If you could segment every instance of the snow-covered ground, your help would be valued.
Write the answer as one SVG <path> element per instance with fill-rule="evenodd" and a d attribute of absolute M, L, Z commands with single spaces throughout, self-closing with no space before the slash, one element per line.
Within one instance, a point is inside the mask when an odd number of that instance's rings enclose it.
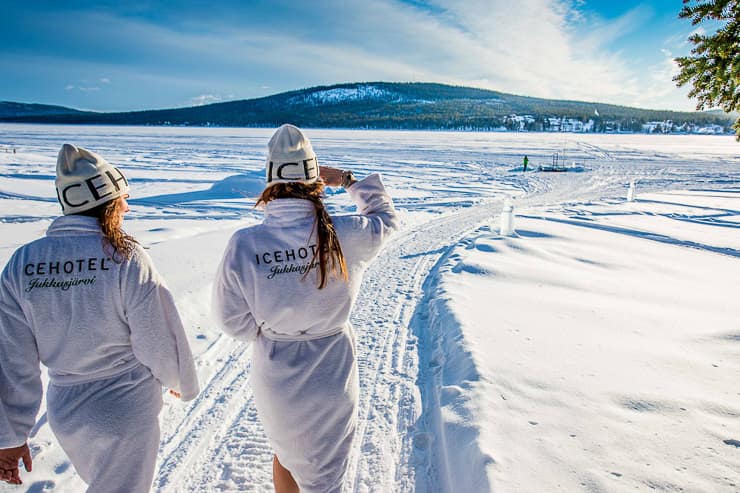
<path fill-rule="evenodd" d="M 308 130 L 321 163 L 353 169 L 358 175 L 380 170 L 402 214 L 403 227 L 368 270 L 353 318 L 358 337 L 361 386 L 360 426 L 351 464 L 351 491 L 366 492 L 415 491 L 736 491 L 740 489 L 740 224 L 740 146 L 730 137 L 690 136 L 594 135 Z M 168 398 L 162 417 L 162 442 L 154 486 L 157 491 L 271 491 L 271 454 L 251 398 L 249 348 L 222 335 L 209 317 L 210 282 L 228 237 L 235 229 L 261 220 L 253 201 L 261 189 L 265 147 L 272 130 L 0 125 L 0 266 L 20 244 L 40 236 L 59 211 L 53 187 L 55 156 L 64 141 L 92 148 L 123 169 L 132 182 L 132 201 L 125 227 L 146 246 L 176 296 L 195 352 L 203 393 L 187 405 Z M 23 487 L 0 486 L 0 491 L 80 491 L 84 487 L 53 437 L 42 410 L 31 441 L 36 462 Z M 551 163 L 554 153 L 586 170 L 578 173 L 521 173 L 521 157 L 528 154 L 531 167 Z M 499 211 L 507 197 L 515 202 L 517 236 L 498 236 Z M 328 201 L 336 213 L 353 210 L 345 192 L 332 189 Z M 637 202 L 623 200 L 630 180 L 637 180 Z"/>

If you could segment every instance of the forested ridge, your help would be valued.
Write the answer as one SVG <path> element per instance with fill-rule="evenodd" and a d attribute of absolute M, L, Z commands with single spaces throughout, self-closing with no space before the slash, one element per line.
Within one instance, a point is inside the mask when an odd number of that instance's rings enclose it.
<path fill-rule="evenodd" d="M 717 125 L 729 132 L 733 119 L 731 115 L 720 112 L 681 112 L 662 110 L 649 110 L 601 103 L 543 99 L 508 94 L 490 90 L 430 83 L 365 82 L 313 87 L 254 99 L 225 102 L 185 108 L 109 113 L 79 111 L 61 107 L 20 103 L 0 102 L 0 121 L 47 123 L 145 125 L 181 125 L 204 126 L 270 127 L 289 122 L 305 127 L 322 128 L 495 130 L 518 130 L 541 131 L 554 130 L 555 119 L 588 122 L 587 131 L 641 131 L 647 122 L 668 122 L 668 131 L 697 126 Z"/>

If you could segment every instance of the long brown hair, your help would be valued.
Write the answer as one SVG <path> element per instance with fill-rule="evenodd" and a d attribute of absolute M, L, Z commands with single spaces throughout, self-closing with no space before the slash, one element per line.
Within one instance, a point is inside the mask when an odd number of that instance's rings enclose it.
<path fill-rule="evenodd" d="M 119 199 L 114 199 L 96 207 L 79 213 L 79 214 L 97 218 L 99 224 L 104 237 L 103 242 L 103 250 L 112 257 L 115 262 L 120 263 L 131 258 L 137 241 L 122 229 L 122 203 Z"/>
<path fill-rule="evenodd" d="M 322 289 L 326 286 L 329 274 L 333 274 L 345 281 L 349 280 L 345 258 L 331 218 L 322 201 L 324 185 L 321 181 L 309 184 L 297 182 L 290 183 L 277 183 L 265 189 L 255 205 L 266 204 L 273 200 L 281 198 L 297 198 L 311 201 L 315 207 L 318 245 L 311 263 L 315 262 L 317 255 L 319 262 L 319 279 L 318 288 Z"/>

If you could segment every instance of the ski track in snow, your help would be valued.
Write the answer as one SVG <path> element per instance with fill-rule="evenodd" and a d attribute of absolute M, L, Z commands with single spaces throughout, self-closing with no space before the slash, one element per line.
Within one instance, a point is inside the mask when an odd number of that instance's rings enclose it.
<path fill-rule="evenodd" d="M 419 367 L 419 347 L 432 347 L 435 341 L 417 338 L 433 336 L 420 330 L 418 335 L 410 323 L 424 297 L 424 282 L 438 261 L 468 233 L 487 221 L 491 221 L 501 208 L 502 200 L 496 199 L 459 209 L 398 233 L 368 268 L 351 320 L 357 337 L 360 386 L 359 422 L 347 479 L 349 490 L 358 492 L 415 491 L 421 485 L 439 485 L 437 476 L 446 464 L 433 463 L 445 447 L 443 439 L 419 440 L 423 447 L 435 447 L 426 453 L 414 454 L 414 444 L 418 434 L 427 436 L 436 432 L 417 422 L 423 412 L 419 384 L 434 377 Z M 158 491 L 271 491 L 272 452 L 256 413 L 248 381 L 250 360 L 248 346 L 241 344 L 234 345 L 223 335 L 209 351 L 208 359 L 222 362 L 199 396 L 180 417 L 175 406 L 164 419 L 166 426 L 160 453 L 161 461 L 153 483 Z M 531 192 L 517 201 L 521 207 L 559 203 L 564 197 L 574 198 L 574 194 L 591 195 L 603 189 L 604 180 L 587 175 L 569 175 L 554 186 L 534 178 Z M 416 478 L 419 470 L 426 477 Z"/>
<path fill-rule="evenodd" d="M 362 291 L 355 309 L 353 322 L 357 326 L 361 384 L 364 390 L 360 402 L 360 423 L 351 462 L 350 477 L 354 491 L 413 491 L 415 483 L 414 466 L 411 461 L 415 427 L 421 408 L 417 384 L 419 376 L 418 341 L 409 322 L 423 296 L 423 284 L 432 267 L 441 255 L 455 244 L 459 238 L 489 215 L 487 206 L 476 206 L 431 221 L 404 233 L 386 248 L 367 273 Z M 375 300 L 392 301 L 384 306 Z"/>
<path fill-rule="evenodd" d="M 491 214 L 490 207 L 486 205 L 460 210 L 400 233 L 390 242 L 367 270 L 352 319 L 357 338 L 360 388 L 359 423 L 347 480 L 353 492 L 414 491 L 414 466 L 411 462 L 415 422 L 419 418 L 420 406 L 417 384 L 418 374 L 417 341 L 409 323 L 423 295 L 422 285 L 432 267 L 443 253 L 455 245 L 457 240 Z M 159 491 L 271 491 L 272 453 L 258 418 L 248 383 L 250 361 L 248 345 L 232 343 L 223 335 L 204 356 L 222 365 L 204 385 L 201 394 L 183 411 L 173 406 L 165 416 L 159 466 L 153 486 Z"/>
<path fill-rule="evenodd" d="M 188 407 L 184 415 L 179 420 L 171 415 L 165 417 L 164 422 L 170 424 L 164 432 L 160 452 L 161 461 L 154 482 L 155 489 L 163 491 L 181 491 L 185 489 L 204 492 L 206 486 L 225 478 L 223 471 L 228 466 L 220 449 L 221 445 L 227 446 L 227 436 L 241 431 L 240 426 L 250 425 L 249 442 L 245 447 L 255 450 L 269 448 L 259 426 L 252 403 L 251 390 L 246 384 L 250 365 L 248 346 L 242 343 L 231 344 L 227 337 L 221 337 L 216 344 L 221 347 L 209 357 L 214 357 L 223 364 L 203 387 L 201 393 Z M 247 464 L 242 470 L 247 473 L 264 469 Z M 249 478 L 241 486 L 255 484 L 259 478 Z M 246 456 L 259 460 L 260 454 L 251 453 Z M 241 419 L 245 414 L 252 419 Z"/>

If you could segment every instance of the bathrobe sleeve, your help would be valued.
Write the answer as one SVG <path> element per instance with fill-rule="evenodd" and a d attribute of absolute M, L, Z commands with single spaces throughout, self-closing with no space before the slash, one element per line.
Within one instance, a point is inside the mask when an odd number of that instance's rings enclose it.
<path fill-rule="evenodd" d="M 238 260 L 237 255 L 238 250 L 237 243 L 238 233 L 231 238 L 228 244 L 214 281 L 212 297 L 212 304 L 214 317 L 226 333 L 237 339 L 247 342 L 255 340 L 258 334 L 259 330 L 244 293 L 240 274 L 243 263 Z"/>
<path fill-rule="evenodd" d="M 121 282 L 124 309 L 131 333 L 131 343 L 134 354 L 152 373 L 163 385 L 180 393 L 183 401 L 191 400 L 200 392 L 192 354 L 183 326 L 172 295 L 147 254 L 138 245 L 134 255 L 122 268 Z"/>
<path fill-rule="evenodd" d="M 40 375 L 39 356 L 35 338 L 17 298 L 16 288 L 11 270 L 14 263 L 12 258 L 0 276 L 0 448 L 13 448 L 24 444 L 35 422 L 42 398 L 42 386 Z"/>
<path fill-rule="evenodd" d="M 374 173 L 355 183 L 346 190 L 357 206 L 359 215 L 352 216 L 352 226 L 355 233 L 359 232 L 370 247 L 366 250 L 370 257 L 374 256 L 391 233 L 398 229 L 399 223 L 398 217 L 391 198 L 385 189 L 379 174 Z"/>

